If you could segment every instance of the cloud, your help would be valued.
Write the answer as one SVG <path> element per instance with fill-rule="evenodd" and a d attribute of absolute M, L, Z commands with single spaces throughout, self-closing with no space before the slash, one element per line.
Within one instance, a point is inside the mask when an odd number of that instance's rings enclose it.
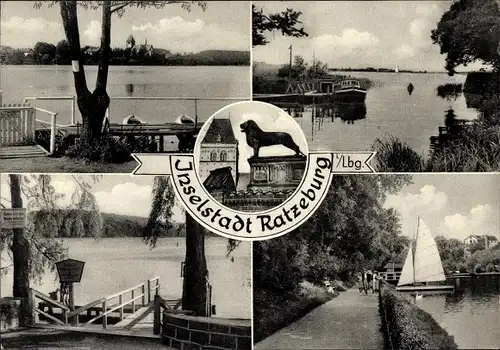
<path fill-rule="evenodd" d="M 101 22 L 96 20 L 92 20 L 87 26 L 83 33 L 83 36 L 90 41 L 91 44 L 97 44 L 101 37 Z"/>
<path fill-rule="evenodd" d="M 32 47 L 39 41 L 47 41 L 51 42 L 54 38 L 60 39 L 64 38 L 64 31 L 61 23 L 47 20 L 41 17 L 25 18 L 18 16 L 14 16 L 7 19 L 2 19 L 0 26 L 0 30 L 2 37 L 2 42 L 15 44 L 16 47 Z M 43 33 L 42 38 L 39 34 Z"/>
<path fill-rule="evenodd" d="M 109 191 L 96 192 L 94 195 L 99 206 L 101 212 L 108 213 L 112 213 L 124 215 L 138 216 L 147 217 L 149 214 L 153 197 L 152 192 L 152 186 L 148 185 L 140 186 L 134 183 L 129 182 L 116 185 Z"/>
<path fill-rule="evenodd" d="M 415 56 L 416 55 L 416 51 L 412 46 L 405 44 L 404 44 L 399 47 L 400 48 L 395 49 L 395 51 L 394 52 L 397 57 L 401 59 L 411 58 Z"/>
<path fill-rule="evenodd" d="M 360 32 L 353 28 L 346 28 L 342 30 L 341 35 L 324 34 L 313 38 L 313 44 L 315 48 L 334 47 L 342 53 L 347 53 L 355 49 L 377 47 L 380 41 L 375 35 L 369 32 Z"/>
<path fill-rule="evenodd" d="M 441 234 L 446 236 L 460 239 L 464 239 L 471 234 L 489 234 L 497 236 L 500 229 L 498 219 L 498 212 L 489 205 L 485 204 L 474 207 L 465 215 L 464 214 L 456 213 L 445 217 L 439 227 Z"/>
<path fill-rule="evenodd" d="M 169 18 L 162 18 L 155 23 L 149 22 L 132 25 L 132 31 L 137 34 L 139 33 L 150 42 L 153 46 L 165 48 L 175 52 L 197 52 L 202 50 L 215 49 L 249 50 L 250 42 L 249 32 L 247 35 L 233 31 L 225 30 L 215 25 L 207 25 L 202 19 L 196 19 L 193 21 L 186 20 L 180 16 L 176 16 Z"/>
<path fill-rule="evenodd" d="M 399 210 L 402 214 L 419 212 L 423 213 L 428 212 L 435 212 L 443 209 L 446 205 L 448 201 L 447 195 L 443 192 L 438 192 L 434 186 L 430 185 L 425 185 L 420 189 L 419 193 L 415 194 L 410 193 L 402 195 L 389 195 L 386 201 L 384 207 L 393 207 Z"/>

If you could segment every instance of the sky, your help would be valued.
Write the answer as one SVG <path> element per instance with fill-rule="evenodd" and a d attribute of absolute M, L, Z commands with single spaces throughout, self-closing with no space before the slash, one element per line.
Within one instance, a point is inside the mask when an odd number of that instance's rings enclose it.
<path fill-rule="evenodd" d="M 294 141 L 299 147 L 304 154 L 308 154 L 307 142 L 305 137 L 301 128 L 293 118 L 281 109 L 273 105 L 254 101 L 248 101 L 228 105 L 217 112 L 211 117 L 216 118 L 229 118 L 231 121 L 233 132 L 238 143 L 239 158 L 238 169 L 240 173 L 250 173 L 250 168 L 247 159 L 253 156 L 253 149 L 246 143 L 246 134 L 241 131 L 240 124 L 246 121 L 251 120 L 255 121 L 260 128 L 264 131 L 276 131 L 289 133 Z M 294 155 L 295 152 L 281 145 L 266 147 L 259 149 L 259 156 L 290 155 Z M 203 140 L 205 134 L 209 128 L 210 118 L 200 132 L 197 140 Z M 198 154 L 200 148 L 196 147 L 195 154 Z"/>
<path fill-rule="evenodd" d="M 471 234 L 486 234 L 493 235 L 500 239 L 500 175 L 484 174 L 413 174 L 413 184 L 406 187 L 396 195 L 389 195 L 384 206 L 395 208 L 401 213 L 403 234 L 410 237 L 414 235 L 416 230 L 417 216 L 421 218 L 428 226 L 434 237 L 442 235 L 448 238 L 456 238 L 462 240 Z"/>
<path fill-rule="evenodd" d="M 91 191 L 94 195 L 97 203 L 101 212 L 108 213 L 144 217 L 148 217 L 150 212 L 153 198 L 152 192 L 154 176 L 114 175 L 105 175 L 95 184 L 89 175 L 78 175 L 78 179 L 92 185 Z M 72 175 L 52 175 L 51 182 L 55 189 L 56 193 L 62 193 L 66 196 L 57 203 L 63 207 L 71 203 L 71 195 L 75 190 L 77 185 Z M 2 173 L 1 178 L 0 196 L 1 198 L 0 203 L 10 208 L 10 194 L 6 175 Z M 172 221 L 184 222 L 184 218 L 182 210 L 178 205 L 173 210 Z M 25 205 L 27 204 L 24 198 Z"/>
<path fill-rule="evenodd" d="M 258 46 L 253 49 L 253 60 L 270 64 L 289 64 L 289 46 L 292 45 L 292 55 L 302 55 L 307 62 L 312 63 L 314 53 L 317 60 L 328 63 L 329 67 L 343 68 L 374 67 L 396 68 L 398 64 L 400 69 L 436 71 L 444 71 L 445 56 L 440 54 L 438 45 L 433 44 L 430 35 L 444 12 L 449 8 L 451 1 L 289 1 L 255 1 L 256 8 L 264 8 L 264 13 L 277 13 L 289 8 L 302 12 L 300 19 L 309 36 L 304 38 L 294 38 L 282 36 L 279 32 L 267 34 L 270 43 L 264 46 Z M 467 69 L 476 69 L 482 67 L 479 63 L 467 67 Z"/>
<path fill-rule="evenodd" d="M 146 40 L 155 47 L 181 53 L 188 52 L 197 52 L 210 49 L 249 50 L 251 45 L 250 20 L 250 2 L 242 1 L 225 2 L 217 1 L 208 3 L 205 13 L 200 7 L 193 5 L 190 12 L 183 10 L 179 4 L 168 5 L 162 9 L 148 9 L 128 8 L 123 17 L 119 18 L 114 14 L 112 18 L 111 35 L 111 47 L 124 47 L 127 37 L 132 33 L 137 43 L 143 44 Z M 65 38 L 58 6 L 50 8 L 45 4 L 40 10 L 34 9 L 32 1 L 2 1 L 1 15 L 0 38 L 0 44 L 17 48 L 32 48 L 38 40 L 55 44 Z M 85 10 L 79 7 L 78 11 L 80 35 L 82 46 L 99 46 L 100 34 L 101 12 L 97 10 Z"/>

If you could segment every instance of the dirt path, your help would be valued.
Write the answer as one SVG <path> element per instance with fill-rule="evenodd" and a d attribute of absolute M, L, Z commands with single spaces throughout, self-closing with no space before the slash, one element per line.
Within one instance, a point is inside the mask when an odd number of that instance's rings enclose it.
<path fill-rule="evenodd" d="M 279 331 L 255 345 L 255 349 L 384 349 L 383 335 L 380 330 L 381 322 L 378 310 L 378 295 L 369 293 L 368 295 L 360 294 L 357 289 L 350 289 L 323 305 L 315 309 L 305 316 L 289 326 Z"/>

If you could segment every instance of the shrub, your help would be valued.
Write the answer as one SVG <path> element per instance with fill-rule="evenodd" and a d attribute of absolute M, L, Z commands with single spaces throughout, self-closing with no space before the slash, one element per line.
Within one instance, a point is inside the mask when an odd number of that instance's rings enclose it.
<path fill-rule="evenodd" d="M 69 147 L 65 154 L 67 157 L 77 158 L 106 163 L 118 163 L 127 161 L 131 159 L 130 150 L 128 144 L 123 141 L 114 138 L 110 136 L 103 136 L 99 142 L 91 145 L 85 145 L 78 143 L 75 145 Z"/>
<path fill-rule="evenodd" d="M 418 154 L 407 144 L 392 136 L 387 137 L 389 138 L 382 140 L 377 138 L 372 148 L 376 153 L 375 158 L 377 165 L 377 172 L 419 172 L 423 170 L 424 164 L 424 158 Z"/>
<path fill-rule="evenodd" d="M 386 342 L 390 344 L 393 349 L 459 349 L 453 338 L 426 312 L 417 307 L 408 297 L 395 291 L 395 290 L 384 285 L 381 289 L 379 297 L 379 305 Z"/>

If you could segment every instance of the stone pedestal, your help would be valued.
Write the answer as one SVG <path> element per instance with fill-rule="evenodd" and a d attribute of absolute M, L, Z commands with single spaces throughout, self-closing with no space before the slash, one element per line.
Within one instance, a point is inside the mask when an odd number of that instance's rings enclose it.
<path fill-rule="evenodd" d="M 250 174 L 250 180 L 247 189 L 251 191 L 277 191 L 295 189 L 301 183 L 306 165 L 306 156 L 271 156 L 266 157 L 249 158 L 248 160 L 251 169 Z"/>

